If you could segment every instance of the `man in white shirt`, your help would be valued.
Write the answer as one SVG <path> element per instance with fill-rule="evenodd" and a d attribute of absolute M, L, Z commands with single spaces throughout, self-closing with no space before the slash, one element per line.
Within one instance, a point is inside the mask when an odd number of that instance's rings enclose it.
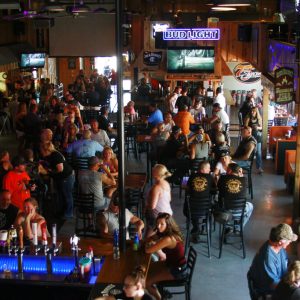
<path fill-rule="evenodd" d="M 98 143 L 104 147 L 106 146 L 110 147 L 110 140 L 105 130 L 99 129 L 99 124 L 97 120 L 93 119 L 90 121 L 91 131 L 91 139 L 98 142 Z"/>
<path fill-rule="evenodd" d="M 222 92 L 221 86 L 220 88 L 219 86 L 216 90 L 216 96 L 213 103 L 216 104 L 214 103 L 219 103 L 221 108 L 224 109 L 225 109 L 226 105 L 226 100 Z"/>
<path fill-rule="evenodd" d="M 224 130 L 227 132 L 228 131 L 229 123 L 229 117 L 225 110 L 222 108 L 221 107 L 219 103 L 214 103 L 213 105 L 213 109 L 212 116 L 213 117 L 204 119 L 204 121 L 211 124 L 220 119 L 224 126 Z"/>

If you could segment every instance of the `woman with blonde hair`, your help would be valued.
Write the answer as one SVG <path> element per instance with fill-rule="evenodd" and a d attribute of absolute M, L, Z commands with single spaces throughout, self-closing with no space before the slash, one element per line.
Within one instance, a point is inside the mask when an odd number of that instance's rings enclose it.
<path fill-rule="evenodd" d="M 154 180 L 154 184 L 150 189 L 147 197 L 146 210 L 146 214 L 147 232 L 146 236 L 150 236 L 153 232 L 153 228 L 155 227 L 155 220 L 159 213 L 167 213 L 171 215 L 173 214 L 173 212 L 170 204 L 171 200 L 171 191 L 169 182 L 165 179 L 172 175 L 168 170 L 165 165 L 160 164 L 156 164 L 152 170 L 152 176 Z"/>
<path fill-rule="evenodd" d="M 279 283 L 276 288 L 273 295 L 273 300 L 299 300 L 300 298 L 300 261 L 298 260 L 289 265 L 287 273 Z"/>
<path fill-rule="evenodd" d="M 102 153 L 103 166 L 106 167 L 112 176 L 117 177 L 118 175 L 118 161 L 111 147 L 105 146 Z"/>

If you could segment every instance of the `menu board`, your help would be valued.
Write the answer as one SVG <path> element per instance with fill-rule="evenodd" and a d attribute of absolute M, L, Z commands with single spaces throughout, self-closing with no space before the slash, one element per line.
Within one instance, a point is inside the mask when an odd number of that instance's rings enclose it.
<path fill-rule="evenodd" d="M 279 104 L 283 104 L 288 103 L 295 100 L 294 87 L 294 71 L 292 68 L 282 67 L 277 69 L 276 69 L 274 73 L 275 79 L 275 102 Z"/>

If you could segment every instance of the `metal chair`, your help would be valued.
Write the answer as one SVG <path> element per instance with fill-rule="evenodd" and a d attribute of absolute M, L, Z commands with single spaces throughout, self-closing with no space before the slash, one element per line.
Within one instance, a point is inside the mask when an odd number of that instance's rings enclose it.
<path fill-rule="evenodd" d="M 125 152 L 127 153 L 127 157 L 128 157 L 130 152 L 134 152 L 133 153 L 136 160 L 138 157 L 138 151 L 136 138 L 137 134 L 137 129 L 135 125 L 129 124 L 131 125 L 125 125 Z"/>
<path fill-rule="evenodd" d="M 83 236 L 87 236 L 87 233 L 95 233 L 96 229 L 96 214 L 94 206 L 94 194 L 90 193 L 91 194 L 83 194 L 79 192 L 75 192 L 73 196 L 74 201 L 75 223 L 75 233 L 79 235 L 83 232 Z M 82 227 L 78 226 L 80 221 L 82 221 L 83 226 Z"/>
<path fill-rule="evenodd" d="M 163 293 L 163 288 L 168 288 L 169 293 L 173 295 L 178 294 L 185 294 L 185 298 L 186 300 L 190 300 L 191 298 L 191 289 L 192 279 L 196 262 L 197 260 L 197 253 L 193 247 L 191 246 L 189 249 L 189 253 L 187 259 L 187 276 L 185 279 L 179 280 L 174 280 L 162 281 L 158 283 L 157 284 L 158 289 Z M 170 291 L 169 288 L 173 288 L 173 287 L 177 288 L 178 287 L 182 287 L 185 289 L 182 291 L 177 292 L 173 291 Z"/>
<path fill-rule="evenodd" d="M 5 112 L 0 112 L 0 135 L 2 135 L 2 133 L 5 129 L 5 132 L 8 132 L 9 130 L 9 117 L 7 113 Z"/>
<path fill-rule="evenodd" d="M 252 200 L 253 198 L 253 192 L 252 175 L 252 170 L 254 158 L 256 151 L 256 149 L 254 149 L 251 154 L 248 160 L 249 161 L 249 165 L 246 167 L 247 166 L 242 167 L 244 171 L 248 172 L 247 173 L 248 183 L 248 191 L 251 197 Z"/>
<path fill-rule="evenodd" d="M 204 226 L 205 233 L 202 235 L 206 235 L 206 240 L 208 247 L 208 257 L 211 258 L 211 220 L 212 202 L 210 197 L 200 198 L 193 198 L 187 195 L 186 199 L 187 225 L 187 236 L 191 235 L 190 234 L 190 224 L 192 221 L 194 219 L 198 221 L 198 225 Z"/>
<path fill-rule="evenodd" d="M 243 258 L 246 258 L 245 244 L 244 241 L 243 226 L 244 214 L 246 203 L 246 198 L 234 198 L 228 197 L 230 198 L 224 198 L 223 201 L 223 205 L 225 210 L 228 210 L 232 212 L 232 219 L 229 221 L 222 223 L 221 224 L 222 227 L 220 240 L 219 241 L 220 245 L 219 246 L 219 258 L 221 258 L 223 245 L 224 244 L 225 236 L 225 232 L 226 228 L 231 227 L 235 233 L 234 233 L 233 237 L 239 237 L 241 242 L 241 246 L 243 253 Z M 231 235 L 229 234 L 226 236 L 228 237 Z M 236 230 L 236 227 L 238 227 L 238 230 Z"/>

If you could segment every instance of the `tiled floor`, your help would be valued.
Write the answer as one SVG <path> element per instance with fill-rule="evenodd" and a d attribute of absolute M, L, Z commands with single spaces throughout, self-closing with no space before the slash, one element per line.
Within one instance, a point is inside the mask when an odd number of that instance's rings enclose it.
<path fill-rule="evenodd" d="M 211 300 L 227 299 L 234 300 L 249 299 L 246 277 L 246 273 L 257 250 L 260 246 L 268 237 L 269 231 L 271 227 L 281 222 L 286 222 L 291 223 L 292 209 L 292 196 L 287 194 L 282 176 L 274 174 L 274 164 L 272 160 L 264 161 L 264 168 L 265 172 L 263 176 L 257 175 L 253 171 L 254 193 L 254 212 L 250 220 L 245 229 L 245 236 L 247 256 L 246 259 L 242 259 L 240 250 L 236 249 L 230 245 L 225 245 L 223 249 L 223 254 L 221 259 L 217 259 L 218 251 L 217 247 L 218 245 L 217 240 L 218 230 L 213 233 L 212 254 L 211 260 L 207 256 L 207 248 L 202 244 L 193 245 L 198 252 L 198 258 L 193 280 L 192 289 L 192 299 Z M 185 226 L 185 220 L 182 214 L 182 210 L 183 198 L 179 199 L 179 192 L 176 188 L 172 190 L 172 206 L 175 214 L 175 218 L 184 231 Z M 126 165 L 126 171 L 145 171 L 144 159 L 142 161 L 137 161 L 132 157 L 128 157 Z M 8 149 L 14 153 L 15 147 L 11 143 L 15 140 L 11 137 L 6 137 L 0 136 L 0 150 Z M 74 224 L 68 220 L 60 230 L 60 234 L 72 234 L 74 229 Z M 183 295 L 179 296 L 173 296 L 175 300 L 185 299 Z"/>

